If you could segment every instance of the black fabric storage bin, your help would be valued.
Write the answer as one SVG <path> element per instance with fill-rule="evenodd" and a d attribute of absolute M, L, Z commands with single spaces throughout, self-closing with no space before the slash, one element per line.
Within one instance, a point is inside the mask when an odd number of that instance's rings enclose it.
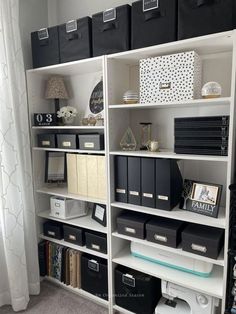
<path fill-rule="evenodd" d="M 154 218 L 148 221 L 146 225 L 146 239 L 149 241 L 157 243 L 163 245 L 175 248 L 177 248 L 181 241 L 181 233 L 185 225 L 185 223 L 181 221 L 158 217 L 159 218 Z"/>
<path fill-rule="evenodd" d="M 85 234 L 86 247 L 92 250 L 94 250 L 103 253 L 107 253 L 107 239 L 106 235 L 103 234 L 98 232 L 92 231 L 86 231 Z"/>
<path fill-rule="evenodd" d="M 81 258 L 81 288 L 86 291 L 94 295 L 103 299 L 108 300 L 108 280 L 107 261 L 101 258 L 99 258 L 95 256 L 87 254 L 83 254 Z"/>
<path fill-rule="evenodd" d="M 53 148 L 57 147 L 56 146 L 56 138 L 55 134 L 46 134 L 42 133 L 44 134 L 39 134 L 37 135 L 38 141 L 38 147 Z"/>
<path fill-rule="evenodd" d="M 193 224 L 189 224 L 182 232 L 182 249 L 189 252 L 214 259 L 218 259 L 217 258 L 223 245 L 224 237 L 224 229 L 219 229 L 212 227 L 200 225 Z"/>
<path fill-rule="evenodd" d="M 103 18 L 104 12 L 97 13 L 92 16 L 92 29 L 93 51 L 93 56 L 97 56 L 114 53 L 125 51 L 130 49 L 130 19 L 131 9 L 129 5 L 123 5 L 116 8 L 115 19 L 105 22 Z M 104 11 L 108 13 L 110 10 Z"/>
<path fill-rule="evenodd" d="M 62 238 L 63 240 L 63 229 L 61 224 L 57 222 L 53 221 L 48 221 L 43 224 L 43 231 L 45 236 L 61 240 Z"/>
<path fill-rule="evenodd" d="M 235 10 L 236 7 L 235 0 L 179 0 L 178 5 L 178 39 L 182 39 L 200 36 L 215 33 L 226 31 L 230 30 L 235 28 L 236 17 Z"/>
<path fill-rule="evenodd" d="M 162 295 L 161 292 L 161 280 L 157 278 L 151 276 L 128 268 L 123 266 L 117 266 L 115 270 L 115 300 L 117 305 L 132 312 L 139 314 L 153 314 L 156 306 Z"/>
<path fill-rule="evenodd" d="M 174 41 L 177 39 L 177 0 L 158 0 L 158 7 L 151 10 L 143 11 L 143 0 L 141 0 L 136 2 L 132 3 L 132 14 L 131 19 L 132 23 L 131 30 L 131 48 L 133 49 L 145 47 L 164 43 Z"/>
<path fill-rule="evenodd" d="M 146 234 L 145 233 L 145 226 L 147 222 L 150 219 L 147 215 L 135 212 L 133 213 L 127 212 L 123 213 L 117 217 L 117 227 L 118 233 L 130 236 L 141 239 L 145 239 Z"/>
<path fill-rule="evenodd" d="M 104 135 L 102 134 L 80 134 L 78 135 L 79 143 L 79 149 L 84 150 L 103 150 L 104 148 Z"/>
<path fill-rule="evenodd" d="M 92 55 L 92 42 L 91 21 L 91 17 L 85 17 L 80 19 L 68 22 L 59 26 L 59 37 L 60 55 L 61 63 L 78 60 L 86 58 L 90 58 Z"/>
<path fill-rule="evenodd" d="M 77 147 L 77 138 L 76 134 L 57 134 L 57 147 L 63 149 L 76 149 Z"/>
<path fill-rule="evenodd" d="M 32 59 L 33 57 L 33 67 L 35 68 L 47 66 L 55 64 L 58 64 L 60 61 L 59 46 L 58 29 L 57 25 L 53 27 L 47 28 L 34 32 L 31 33 Z"/>
<path fill-rule="evenodd" d="M 85 242 L 84 230 L 81 228 L 71 226 L 67 225 L 63 225 L 64 237 L 64 241 L 68 242 L 73 243 L 80 246 L 84 246 Z"/>

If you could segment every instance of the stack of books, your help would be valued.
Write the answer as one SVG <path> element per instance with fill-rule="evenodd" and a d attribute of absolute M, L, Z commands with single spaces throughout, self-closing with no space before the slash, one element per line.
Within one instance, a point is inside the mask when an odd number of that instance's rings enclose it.
<path fill-rule="evenodd" d="M 206 116 L 204 117 L 176 118 L 175 119 L 175 153 L 182 154 L 214 155 L 227 156 L 228 154 L 228 147 L 229 125 L 229 116 Z"/>

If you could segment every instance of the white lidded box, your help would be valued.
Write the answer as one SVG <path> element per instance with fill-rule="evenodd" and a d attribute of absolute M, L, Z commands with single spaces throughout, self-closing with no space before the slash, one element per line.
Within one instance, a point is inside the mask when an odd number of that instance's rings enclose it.
<path fill-rule="evenodd" d="M 140 103 L 166 103 L 178 101 L 183 101 L 201 98 L 202 76 L 202 64 L 200 56 L 194 51 L 190 51 L 169 55 L 150 58 L 140 60 Z"/>
<path fill-rule="evenodd" d="M 86 202 L 82 201 L 75 200 L 63 198 L 61 197 L 54 197 L 54 196 L 50 198 L 50 216 L 55 217 L 61 219 L 71 219 L 73 218 L 87 215 L 87 207 Z"/>

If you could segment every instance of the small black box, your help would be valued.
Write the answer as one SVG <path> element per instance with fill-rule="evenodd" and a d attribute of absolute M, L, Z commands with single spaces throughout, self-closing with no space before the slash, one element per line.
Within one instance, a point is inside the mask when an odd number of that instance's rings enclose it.
<path fill-rule="evenodd" d="M 59 27 L 55 26 L 54 27 L 46 28 L 31 33 L 32 59 L 33 57 L 33 67 L 35 68 L 47 66 L 55 64 L 57 64 L 60 62 L 59 47 L 58 28 Z"/>
<path fill-rule="evenodd" d="M 140 0 L 132 3 L 132 16 L 131 20 L 132 22 L 131 33 L 132 31 L 131 40 L 131 48 L 135 49 L 155 45 L 173 41 L 177 40 L 177 0 L 159 0 L 149 1 L 149 4 L 152 3 L 152 7 L 145 8 L 145 0 Z"/>
<path fill-rule="evenodd" d="M 139 157 L 128 157 L 128 203 L 136 205 L 141 205 L 141 158 Z"/>
<path fill-rule="evenodd" d="M 142 206 L 150 207 L 155 208 L 155 190 L 156 180 L 155 175 L 156 177 L 155 168 L 155 159 L 153 158 L 142 158 L 141 161 L 141 180 L 142 202 Z"/>
<path fill-rule="evenodd" d="M 60 240 L 63 239 L 63 229 L 61 224 L 57 222 L 53 221 L 48 221 L 43 224 L 43 231 L 45 236 L 53 238 Z"/>
<path fill-rule="evenodd" d="M 99 258 L 95 256 L 87 254 L 83 254 L 81 258 L 81 288 L 86 291 L 94 295 L 103 299 L 108 300 L 108 278 L 107 261 L 101 258 Z"/>
<path fill-rule="evenodd" d="M 141 239 L 145 239 L 146 236 L 145 231 L 145 226 L 147 222 L 150 219 L 147 215 L 135 212 L 133 213 L 127 212 L 123 213 L 117 217 L 117 227 L 118 233 L 130 236 Z"/>
<path fill-rule="evenodd" d="M 77 147 L 77 145 L 76 134 L 57 134 L 57 147 L 63 149 L 76 149 Z"/>
<path fill-rule="evenodd" d="M 56 138 L 55 134 L 46 134 L 42 133 L 44 134 L 39 134 L 37 135 L 38 139 L 38 147 L 51 148 L 55 148 L 56 146 Z"/>
<path fill-rule="evenodd" d="M 103 234 L 98 232 L 92 231 L 86 231 L 85 234 L 85 238 L 86 246 L 89 250 L 90 249 L 103 253 L 107 254 L 107 239 L 106 235 Z"/>
<path fill-rule="evenodd" d="M 64 241 L 76 244 L 76 245 L 83 246 L 85 245 L 85 241 L 84 230 L 81 228 L 71 226 L 67 225 L 63 225 L 64 237 Z"/>
<path fill-rule="evenodd" d="M 79 149 L 84 150 L 104 150 L 104 135 L 102 134 L 80 134 L 78 135 L 79 143 Z"/>
<path fill-rule="evenodd" d="M 125 51 L 130 49 L 130 21 L 131 9 L 129 5 L 124 5 L 114 8 L 92 15 L 92 27 L 93 49 L 93 56 L 97 56 L 114 53 Z"/>
<path fill-rule="evenodd" d="M 231 30 L 235 28 L 235 12 L 236 14 L 235 0 L 178 0 L 178 39 L 184 39 L 194 37 Z"/>
<path fill-rule="evenodd" d="M 181 233 L 185 225 L 185 223 L 181 221 L 169 219 L 161 217 L 157 217 L 159 218 L 154 218 L 148 221 L 146 225 L 146 235 L 147 235 L 146 239 L 149 241 L 163 245 L 175 248 L 177 248 L 181 241 Z"/>
<path fill-rule="evenodd" d="M 156 306 L 158 302 L 162 296 L 161 289 L 161 279 L 157 278 L 151 276 L 123 266 L 118 265 L 115 270 L 115 300 L 117 305 L 134 313 L 141 314 L 153 314 Z"/>
<path fill-rule="evenodd" d="M 91 17 L 85 17 L 77 20 L 73 20 L 59 26 L 59 37 L 60 53 L 61 63 L 78 60 L 92 57 L 92 44 Z"/>
<path fill-rule="evenodd" d="M 182 231 L 182 247 L 184 251 L 190 252 L 196 254 L 214 259 L 217 259 L 223 245 L 224 235 L 224 231 L 221 229 L 219 229 L 212 227 L 202 225 L 190 224 Z"/>
<path fill-rule="evenodd" d="M 128 203 L 128 158 L 125 156 L 115 156 L 114 164 L 115 170 L 115 200 L 118 202 Z"/>

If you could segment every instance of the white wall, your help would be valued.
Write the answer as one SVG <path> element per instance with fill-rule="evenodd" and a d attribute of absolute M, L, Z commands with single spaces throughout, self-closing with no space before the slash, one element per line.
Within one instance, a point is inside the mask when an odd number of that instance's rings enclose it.
<path fill-rule="evenodd" d="M 136 0 L 56 0 L 55 11 L 57 10 L 58 14 L 58 18 L 57 20 L 58 24 L 60 24 L 69 21 L 69 20 L 79 18 L 79 17 L 90 16 L 95 13 L 102 11 L 109 8 L 114 7 L 125 4 L 130 4 Z M 55 22 L 55 19 L 53 20 L 53 16 L 49 16 L 49 24 L 52 20 Z M 48 0 L 50 4 L 54 0 Z"/>
<path fill-rule="evenodd" d="M 25 65 L 26 69 L 32 68 L 31 44 L 31 38 L 30 36 L 31 32 L 39 29 L 43 27 L 48 27 L 48 5 L 47 0 L 19 0 L 19 23 L 22 42 L 23 53 L 24 57 Z"/>

